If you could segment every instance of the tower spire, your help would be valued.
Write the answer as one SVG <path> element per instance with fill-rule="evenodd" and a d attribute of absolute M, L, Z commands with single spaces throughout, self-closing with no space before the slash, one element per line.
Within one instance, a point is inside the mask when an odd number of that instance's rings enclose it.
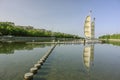
<path fill-rule="evenodd" d="M 92 10 L 90 10 L 89 13 L 90 17 L 92 13 Z"/>
<path fill-rule="evenodd" d="M 94 16 L 93 21 L 95 21 L 95 17 Z"/>

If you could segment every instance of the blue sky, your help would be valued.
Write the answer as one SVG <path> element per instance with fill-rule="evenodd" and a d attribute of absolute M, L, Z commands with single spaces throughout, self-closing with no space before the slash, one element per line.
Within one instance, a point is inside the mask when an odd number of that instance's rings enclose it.
<path fill-rule="evenodd" d="M 101 35 L 107 34 L 120 33 L 120 0 L 0 0 L 0 21 L 8 21 L 13 22 L 17 25 L 30 25 L 35 27 L 36 28 L 43 28 L 49 30 L 57 31 L 62 32 L 84 36 L 83 31 L 84 33 L 83 29 L 85 17 L 88 15 L 90 9 L 91 11 L 92 9 L 92 18 L 96 17 L 95 26 L 95 31 L 96 37 L 100 36 Z"/>

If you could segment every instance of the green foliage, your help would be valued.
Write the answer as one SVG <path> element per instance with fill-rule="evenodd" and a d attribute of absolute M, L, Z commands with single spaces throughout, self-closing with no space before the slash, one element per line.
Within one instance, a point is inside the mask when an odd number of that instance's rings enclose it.
<path fill-rule="evenodd" d="M 104 35 L 99 37 L 99 39 L 120 39 L 120 34 L 114 34 L 110 35 Z"/>
<path fill-rule="evenodd" d="M 36 47 L 44 48 L 46 46 L 51 46 L 51 44 L 38 44 L 40 45 L 32 44 L 18 43 L 0 43 L 1 47 L 0 48 L 0 54 L 13 54 L 15 50 L 31 50 Z"/>
<path fill-rule="evenodd" d="M 120 46 L 120 42 L 118 41 L 119 42 L 107 40 L 103 40 L 103 43 L 111 44 L 116 46 Z"/>
<path fill-rule="evenodd" d="M 14 23 L 10 22 L 0 22 L 0 36 L 9 35 L 15 36 L 19 36 L 34 37 L 50 37 L 65 38 L 82 38 L 76 35 L 69 34 L 58 32 L 54 32 L 43 29 L 35 29 L 31 26 L 16 26 Z"/>

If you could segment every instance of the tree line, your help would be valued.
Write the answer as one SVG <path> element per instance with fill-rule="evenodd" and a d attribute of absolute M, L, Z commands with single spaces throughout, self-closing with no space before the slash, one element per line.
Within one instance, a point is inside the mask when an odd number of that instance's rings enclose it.
<path fill-rule="evenodd" d="M 12 22 L 0 22 L 0 36 L 9 35 L 14 36 L 18 36 L 33 37 L 49 37 L 64 38 L 82 38 L 77 35 L 74 35 L 65 33 L 57 32 L 53 32 L 49 30 L 41 29 L 35 29 L 34 27 L 30 26 L 22 26 L 16 25 Z"/>
<path fill-rule="evenodd" d="M 113 34 L 109 35 L 104 35 L 99 37 L 99 39 L 120 39 L 120 34 Z"/>

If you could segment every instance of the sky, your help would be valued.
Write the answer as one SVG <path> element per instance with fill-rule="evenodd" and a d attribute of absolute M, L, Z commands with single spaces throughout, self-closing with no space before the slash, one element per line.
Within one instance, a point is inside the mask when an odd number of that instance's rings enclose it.
<path fill-rule="evenodd" d="M 95 36 L 98 37 L 102 35 L 109 34 L 120 33 L 120 0 L 0 0 L 0 21 L 6 21 L 13 22 L 17 25 L 29 26 L 28 25 L 35 27 L 33 28 L 45 29 L 54 31 L 58 32 L 62 32 L 72 34 L 78 35 L 84 37 L 84 22 L 86 17 L 89 13 L 90 10 L 92 10 L 92 12 L 91 17 L 94 18 L 94 17 L 96 18 L 95 23 Z"/>

